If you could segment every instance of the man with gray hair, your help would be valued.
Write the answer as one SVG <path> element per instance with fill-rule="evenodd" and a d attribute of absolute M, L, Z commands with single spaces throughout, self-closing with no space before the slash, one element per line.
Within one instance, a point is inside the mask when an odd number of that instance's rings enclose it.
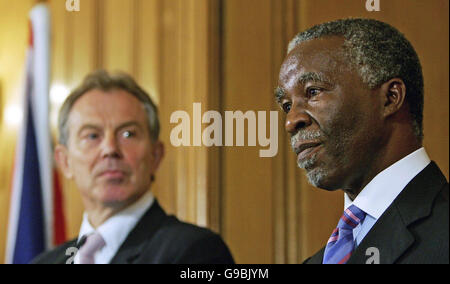
<path fill-rule="evenodd" d="M 345 194 L 345 210 L 324 248 L 304 263 L 449 263 L 449 184 L 437 165 L 431 161 L 422 145 L 423 135 L 422 131 L 424 92 L 422 71 L 418 56 L 410 43 L 399 31 L 387 24 L 379 21 L 366 19 L 344 19 L 317 25 L 299 34 L 290 42 L 287 55 L 281 67 L 278 86 L 275 91 L 276 100 L 286 115 L 285 128 L 291 136 L 291 145 L 297 156 L 298 166 L 305 170 L 310 183 L 317 187 L 330 191 L 341 189 Z"/>
<path fill-rule="evenodd" d="M 85 209 L 85 213 L 78 238 L 36 258 L 33 263 L 67 263 L 88 264 L 127 263 L 181 263 L 188 264 L 233 263 L 232 256 L 220 236 L 206 229 L 182 222 L 164 212 L 150 190 L 154 175 L 163 157 L 164 151 L 163 145 L 159 140 L 159 125 L 157 109 L 146 92 L 129 76 L 123 73 L 109 74 L 104 71 L 97 71 L 87 76 L 81 85 L 70 94 L 61 108 L 58 124 L 59 132 L 59 143 L 55 149 L 55 159 L 66 178 L 74 181 L 80 192 Z"/>

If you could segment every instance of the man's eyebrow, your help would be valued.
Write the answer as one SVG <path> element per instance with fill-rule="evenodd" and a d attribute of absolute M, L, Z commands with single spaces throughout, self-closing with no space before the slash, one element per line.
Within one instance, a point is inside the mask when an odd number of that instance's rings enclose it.
<path fill-rule="evenodd" d="M 80 127 L 80 128 L 76 133 L 76 137 L 81 137 L 84 131 L 89 130 L 93 130 L 98 131 L 102 128 L 100 126 L 93 124 L 85 124 Z"/>
<path fill-rule="evenodd" d="M 277 87 L 276 87 L 274 91 L 274 95 L 276 99 L 277 103 L 280 103 L 281 101 L 286 95 L 285 91 L 279 86 Z"/>
<path fill-rule="evenodd" d="M 309 82 L 317 82 L 332 85 L 331 81 L 327 76 L 320 72 L 306 72 L 301 75 L 297 81 L 300 84 L 304 85 Z M 282 100 L 286 95 L 286 93 L 282 87 L 279 86 L 275 88 L 274 93 L 277 103 L 280 103 Z"/>
<path fill-rule="evenodd" d="M 321 72 L 306 72 L 299 76 L 298 83 L 305 85 L 307 82 L 318 82 L 322 83 L 331 84 L 331 80 Z"/>
<path fill-rule="evenodd" d="M 119 129 L 117 130 L 131 126 L 135 126 L 139 128 L 143 128 L 142 127 L 140 123 L 136 121 L 130 121 L 123 123 L 119 125 L 116 129 Z"/>
<path fill-rule="evenodd" d="M 137 128 L 142 128 L 142 126 L 136 121 L 129 121 L 124 123 L 123 123 L 116 127 L 116 131 L 127 127 L 134 126 L 139 127 Z M 93 124 L 85 124 L 79 129 L 78 134 L 79 136 L 84 130 L 89 129 L 99 130 L 103 127 Z"/>
<path fill-rule="evenodd" d="M 100 126 L 92 124 L 86 124 L 82 126 L 78 131 L 78 135 L 82 133 L 81 132 L 87 129 L 93 129 L 97 130 L 101 128 Z"/>

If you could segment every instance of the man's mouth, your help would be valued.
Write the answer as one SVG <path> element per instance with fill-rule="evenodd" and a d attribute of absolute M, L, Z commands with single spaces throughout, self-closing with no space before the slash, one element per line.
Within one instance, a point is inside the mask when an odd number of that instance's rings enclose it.
<path fill-rule="evenodd" d="M 322 143 L 318 141 L 308 141 L 306 142 L 299 142 L 295 144 L 294 150 L 297 155 L 297 161 L 299 162 L 309 158 L 319 150 Z"/>
<path fill-rule="evenodd" d="M 103 177 L 109 179 L 115 179 L 124 178 L 126 173 L 120 170 L 105 170 L 107 171 L 103 171 L 100 175 L 100 177 Z"/>

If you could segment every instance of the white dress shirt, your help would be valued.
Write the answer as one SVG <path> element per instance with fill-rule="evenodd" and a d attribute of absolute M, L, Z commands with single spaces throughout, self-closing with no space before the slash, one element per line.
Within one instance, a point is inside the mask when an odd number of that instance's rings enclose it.
<path fill-rule="evenodd" d="M 366 217 L 363 222 L 356 227 L 353 231 L 355 246 L 358 246 L 376 222 L 411 180 L 418 174 L 431 162 L 424 148 L 423 147 L 403 158 L 381 172 L 366 185 L 352 202 L 346 193 L 344 199 L 346 209 L 353 204 L 362 210 L 367 213 Z"/>
<path fill-rule="evenodd" d="M 90 235 L 96 231 L 100 233 L 104 240 L 106 245 L 95 254 L 94 258 L 96 264 L 108 264 L 116 254 L 119 249 L 129 234 L 134 228 L 138 222 L 151 206 L 154 202 L 154 197 L 151 191 L 149 190 L 136 202 L 108 219 L 100 226 L 95 230 L 89 222 L 87 213 L 84 213 L 78 240 L 79 240 L 84 236 Z M 79 255 L 77 254 L 74 259 L 74 264 L 79 264 Z"/>

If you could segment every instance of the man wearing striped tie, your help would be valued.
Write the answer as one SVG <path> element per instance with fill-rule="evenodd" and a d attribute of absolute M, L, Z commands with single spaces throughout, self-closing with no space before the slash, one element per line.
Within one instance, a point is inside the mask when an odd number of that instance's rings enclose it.
<path fill-rule="evenodd" d="M 159 122 L 157 109 L 147 93 L 138 85 L 132 77 L 124 73 L 109 73 L 100 69 L 88 75 L 79 86 L 70 94 L 61 108 L 58 122 L 59 134 L 59 143 L 55 150 L 55 158 L 66 178 L 74 181 L 81 195 L 85 212 L 78 237 L 56 248 L 37 257 L 33 263 L 42 264 L 191 264 L 230 264 L 234 262 L 229 249 L 219 235 L 207 229 L 183 222 L 165 213 L 151 190 L 156 172 L 164 155 L 164 147 L 159 138 Z"/>
<path fill-rule="evenodd" d="M 297 35 L 289 45 L 287 56 L 281 67 L 278 86 L 275 92 L 276 99 L 286 116 L 285 128 L 291 135 L 291 145 L 297 156 L 298 167 L 304 168 L 311 185 L 330 191 L 341 189 L 345 192 L 345 209 L 336 227 L 324 248 L 305 262 L 333 264 L 342 263 L 449 263 L 449 184 L 437 165 L 431 161 L 422 145 L 423 135 L 422 129 L 424 92 L 422 71 L 418 56 L 409 41 L 396 29 L 382 22 L 366 19 L 345 19 L 319 25 Z"/>

